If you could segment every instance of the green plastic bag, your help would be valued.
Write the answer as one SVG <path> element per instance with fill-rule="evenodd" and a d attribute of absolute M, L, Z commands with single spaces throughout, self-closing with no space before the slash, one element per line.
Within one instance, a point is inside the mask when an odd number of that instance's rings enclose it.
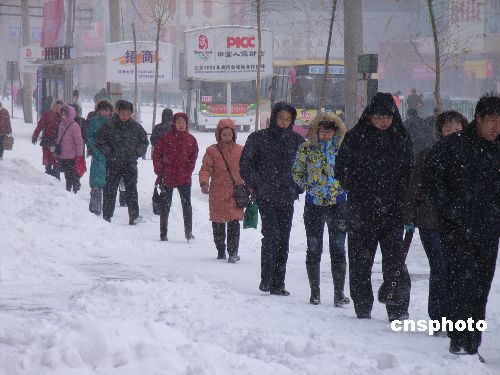
<path fill-rule="evenodd" d="M 243 225 L 243 229 L 250 228 L 252 228 L 257 229 L 258 221 L 258 206 L 256 202 L 251 202 L 246 208 L 244 215 Z"/>

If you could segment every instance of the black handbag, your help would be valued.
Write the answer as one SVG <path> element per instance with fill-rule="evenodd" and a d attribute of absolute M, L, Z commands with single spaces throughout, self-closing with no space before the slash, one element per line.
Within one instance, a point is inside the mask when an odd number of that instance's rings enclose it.
<path fill-rule="evenodd" d="M 389 275 L 388 279 L 383 282 L 378 291 L 378 302 L 388 305 L 401 305 L 409 295 L 411 287 L 411 281 L 407 267 L 405 264 L 406 257 L 413 237 L 413 231 L 406 232 L 403 244 L 403 250 L 402 265 L 399 269 L 395 271 L 393 275 Z"/>
<path fill-rule="evenodd" d="M 216 145 L 223 159 L 233 184 L 234 191 L 233 196 L 235 200 L 236 206 L 239 208 L 244 208 L 249 205 L 251 201 L 250 197 L 250 193 L 246 185 L 242 184 L 243 185 L 237 185 L 234 179 L 230 170 L 229 165 L 219 145 Z"/>
<path fill-rule="evenodd" d="M 378 302 L 388 305 L 401 305 L 410 293 L 411 283 L 407 268 L 404 266 L 402 270 L 396 271 L 394 275 L 390 275 L 390 280 L 384 281 L 378 291 Z"/>
<path fill-rule="evenodd" d="M 160 203 L 160 195 L 158 192 L 158 186 L 156 185 L 155 184 L 152 199 L 153 212 L 155 215 L 159 215 L 161 214 Z"/>

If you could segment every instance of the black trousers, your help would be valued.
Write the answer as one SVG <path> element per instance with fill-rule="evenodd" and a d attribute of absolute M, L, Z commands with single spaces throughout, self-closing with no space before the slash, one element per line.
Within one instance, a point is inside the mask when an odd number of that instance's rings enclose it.
<path fill-rule="evenodd" d="M 234 220 L 227 223 L 227 249 L 229 256 L 238 254 L 240 235 L 240 224 L 238 220 Z M 220 223 L 216 222 L 212 222 L 213 233 L 215 245 L 219 253 L 225 253 L 226 247 L 226 223 L 224 222 Z"/>
<path fill-rule="evenodd" d="M 342 202 L 338 204 L 330 206 L 321 206 L 310 203 L 306 203 L 304 209 L 304 222 L 307 240 L 307 245 L 306 264 L 311 264 L 320 263 L 323 250 L 323 236 L 325 223 L 327 225 L 329 237 L 329 249 L 332 266 L 335 264 L 346 264 L 345 242 L 346 236 L 345 214 L 346 202 Z"/>
<path fill-rule="evenodd" d="M 289 240 L 294 210 L 293 202 L 289 202 L 273 203 L 259 200 L 258 205 L 262 223 L 262 229 L 261 231 L 263 236 L 261 250 L 261 281 L 265 284 L 269 285 L 271 290 L 279 290 L 285 288 L 285 283 L 286 267 L 289 249 Z"/>
<path fill-rule="evenodd" d="M 116 197 L 119 183 L 122 177 L 127 191 L 127 196 L 126 194 L 129 217 L 131 221 L 139 216 L 139 212 L 137 186 L 138 171 L 137 168 L 137 162 L 121 163 L 110 163 L 108 160 L 106 174 L 106 185 L 103 192 L 103 218 L 109 219 L 113 216 L 116 202 Z"/>
<path fill-rule="evenodd" d="M 368 314 L 371 312 L 374 300 L 371 279 L 372 268 L 378 244 L 380 244 L 382 255 L 382 269 L 384 281 L 389 282 L 397 270 L 402 270 L 403 278 L 408 284 L 407 293 L 401 305 L 386 305 L 386 309 L 389 316 L 398 316 L 403 313 L 407 313 L 410 300 L 410 278 L 407 270 L 404 266 L 405 262 L 405 255 L 403 252 L 403 226 L 384 221 L 376 223 L 359 223 L 348 231 L 349 280 L 351 297 L 354 303 L 355 311 L 357 315 Z"/>
<path fill-rule="evenodd" d="M 476 321 L 485 319 L 486 305 L 495 269 L 499 242 L 499 238 L 482 238 L 478 241 L 472 241 L 464 237 L 462 233 L 448 233 L 444 236 L 445 251 L 447 258 L 448 271 L 447 276 L 448 296 L 447 313 L 446 317 L 453 322 L 460 320 L 467 321 L 468 317 L 474 319 L 474 329 Z M 482 332 L 475 329 L 471 332 L 466 329 L 461 332 L 456 330 L 448 331 L 448 336 L 453 339 L 461 339 L 467 351 L 476 352 L 481 343 Z"/>
<path fill-rule="evenodd" d="M 186 238 L 190 238 L 192 234 L 192 217 L 191 194 L 191 185 L 185 185 L 177 187 L 180 197 L 183 214 L 185 234 Z M 162 187 L 160 195 L 160 237 L 163 238 L 167 236 L 168 228 L 168 220 L 171 206 L 174 187 Z"/>
<path fill-rule="evenodd" d="M 66 190 L 69 191 L 73 190 L 74 194 L 81 188 L 80 178 L 77 174 L 75 168 L 75 159 L 59 159 L 59 165 L 60 169 L 64 174 L 66 182 Z"/>
<path fill-rule="evenodd" d="M 3 143 L 5 135 L 4 137 L 4 135 L 0 135 L 0 158 L 3 157 L 4 151 L 4 147 Z"/>

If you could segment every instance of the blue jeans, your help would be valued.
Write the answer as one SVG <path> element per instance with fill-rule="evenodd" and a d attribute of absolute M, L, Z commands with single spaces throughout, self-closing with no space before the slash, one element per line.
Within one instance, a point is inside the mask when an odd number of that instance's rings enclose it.
<path fill-rule="evenodd" d="M 430 271 L 428 309 L 429 317 L 434 320 L 441 320 L 441 318 L 447 316 L 447 271 L 448 267 L 444 244 L 441 234 L 435 230 L 427 230 L 419 229 L 420 238 L 429 261 Z"/>
<path fill-rule="evenodd" d="M 258 200 L 258 205 L 262 223 L 262 229 L 261 264 L 261 281 L 265 284 L 269 285 L 271 290 L 279 290 L 285 288 L 285 283 L 286 267 L 289 249 L 289 240 L 294 210 L 293 202 L 272 203 L 264 200 Z"/>
<path fill-rule="evenodd" d="M 345 239 L 346 239 L 345 212 L 346 202 L 342 202 L 338 204 L 330 206 L 322 206 L 309 203 L 306 202 L 304 209 L 304 222 L 307 240 L 307 245 L 306 264 L 311 264 L 320 263 L 323 250 L 323 237 L 325 222 L 328 228 L 329 238 L 329 249 L 332 266 L 337 265 L 346 264 Z"/>

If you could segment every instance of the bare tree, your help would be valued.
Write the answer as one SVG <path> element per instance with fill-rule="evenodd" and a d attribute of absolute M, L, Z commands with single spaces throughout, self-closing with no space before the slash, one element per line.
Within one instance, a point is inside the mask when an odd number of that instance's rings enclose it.
<path fill-rule="evenodd" d="M 138 85 L 137 64 L 137 41 L 135 28 L 135 24 L 133 23 L 132 22 L 132 27 L 133 39 L 135 55 L 134 62 L 134 108 L 138 109 Z"/>
<path fill-rule="evenodd" d="M 432 30 L 434 46 L 435 54 L 435 85 L 434 98 L 436 102 L 436 108 L 440 111 L 442 107 L 442 103 L 440 95 L 441 66 L 441 60 L 440 43 L 439 41 L 435 15 L 433 7 L 433 0 L 427 0 L 427 2 Z"/>
<path fill-rule="evenodd" d="M 165 27 L 173 13 L 173 2 L 176 0 L 147 0 L 148 15 L 155 29 L 156 34 L 155 39 L 156 46 L 155 49 L 155 76 L 153 92 L 153 112 L 152 127 L 154 127 L 156 119 L 157 100 L 158 92 L 159 55 L 159 51 L 160 35 L 161 29 Z"/>
<path fill-rule="evenodd" d="M 332 6 L 330 22 L 329 27 L 329 31 L 327 47 L 324 66 L 324 70 L 322 86 L 320 100 L 318 104 L 318 115 L 324 106 L 325 98 L 327 83 L 329 72 L 329 61 L 333 29 L 334 22 L 337 4 L 337 0 L 332 0 Z"/>
<path fill-rule="evenodd" d="M 257 56 L 257 65 L 256 88 L 256 108 L 255 129 L 256 132 L 259 128 L 260 124 L 259 125 L 260 109 L 260 99 L 261 77 L 260 71 L 261 65 L 261 59 L 262 55 L 261 46 L 261 0 L 256 0 L 256 5 L 257 27 L 257 47 L 258 51 Z"/>
<path fill-rule="evenodd" d="M 434 51 L 434 60 L 432 64 L 420 51 L 417 43 L 412 36 L 410 42 L 419 57 L 426 66 L 435 73 L 435 85 L 434 92 L 435 108 L 441 111 L 442 107 L 441 91 L 441 74 L 452 58 L 458 58 L 467 54 L 471 51 L 466 47 L 470 41 L 470 35 L 468 40 L 460 35 L 457 28 L 450 27 L 450 23 L 449 16 L 444 13 L 440 14 L 436 5 L 436 0 L 426 0 L 426 4 L 429 15 L 430 24 L 431 26 Z M 416 37 L 420 36 L 417 32 Z"/>

